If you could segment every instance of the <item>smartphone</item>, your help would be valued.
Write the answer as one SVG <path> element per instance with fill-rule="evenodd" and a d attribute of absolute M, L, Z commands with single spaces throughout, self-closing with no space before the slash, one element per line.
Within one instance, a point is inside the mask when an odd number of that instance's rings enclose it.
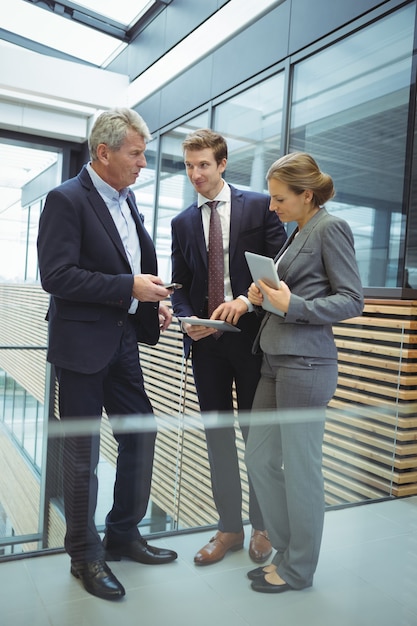
<path fill-rule="evenodd" d="M 178 283 L 169 283 L 171 284 L 167 284 L 161 285 L 165 288 L 170 290 L 174 290 L 182 288 L 182 284 Z"/>

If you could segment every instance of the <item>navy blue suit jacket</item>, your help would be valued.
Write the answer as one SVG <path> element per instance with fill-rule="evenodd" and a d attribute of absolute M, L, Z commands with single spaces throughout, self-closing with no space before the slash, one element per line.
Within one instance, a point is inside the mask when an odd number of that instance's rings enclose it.
<path fill-rule="evenodd" d="M 229 252 L 229 269 L 233 296 L 246 295 L 252 279 L 244 254 L 246 250 L 267 256 L 274 257 L 286 240 L 286 233 L 282 224 L 274 212 L 269 211 L 270 197 L 263 194 L 249 191 L 242 191 L 231 186 L 231 206 Z M 172 281 L 182 283 L 183 288 L 175 291 L 171 298 L 175 315 L 206 317 L 208 282 L 207 248 L 204 235 L 201 212 L 195 201 L 191 206 L 172 219 Z M 254 339 L 259 328 L 260 318 L 254 313 L 242 315 L 238 323 L 243 332 L 249 332 Z M 184 335 L 185 351 L 187 356 L 192 339 Z"/>
<path fill-rule="evenodd" d="M 43 288 L 52 295 L 48 312 L 49 332 L 48 360 L 58 366 L 83 373 L 95 373 L 107 365 L 118 347 L 131 302 L 133 275 L 120 236 L 108 209 L 92 182 L 85 165 L 78 175 L 49 192 L 39 223 L 38 246 L 39 269 Z M 158 303 L 139 303 L 137 312 L 133 317 L 138 341 L 155 344 L 159 338 Z M 130 191 L 128 199 L 139 237 L 141 250 L 141 273 L 157 274 L 156 254 L 152 240 L 144 227 L 133 196 Z"/>

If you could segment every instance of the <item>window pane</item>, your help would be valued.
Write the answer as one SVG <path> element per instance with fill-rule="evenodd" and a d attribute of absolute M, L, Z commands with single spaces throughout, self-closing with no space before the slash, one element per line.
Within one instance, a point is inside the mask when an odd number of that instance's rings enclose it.
<path fill-rule="evenodd" d="M 214 128 L 227 139 L 229 151 L 228 163 L 225 178 L 228 182 L 240 188 L 262 192 L 266 190 L 265 175 L 271 163 L 280 156 L 282 115 L 284 80 L 284 75 L 281 73 L 241 93 L 215 108 L 214 117 Z"/>
<path fill-rule="evenodd" d="M 183 158 L 182 142 L 189 133 L 199 128 L 207 127 L 208 120 L 206 112 L 169 132 L 162 137 L 161 144 L 161 169 L 158 202 L 157 229 L 156 234 L 156 247 L 158 255 L 159 274 L 164 281 L 170 281 L 171 275 L 171 264 L 170 260 L 171 250 L 171 220 L 178 213 L 189 206 L 195 200 L 195 192 L 186 174 Z"/>
<path fill-rule="evenodd" d="M 294 71 L 290 140 L 290 151 L 299 150 L 309 152 L 316 158 L 322 170 L 327 172 L 334 178 L 337 194 L 334 202 L 327 203 L 327 208 L 345 218 L 352 225 L 362 280 L 365 286 L 397 287 L 402 285 L 402 272 L 399 255 L 405 225 L 402 210 L 407 125 L 414 29 L 415 5 L 411 5 L 296 65 Z"/>
<path fill-rule="evenodd" d="M 0 163 L 1 175 L 0 198 L 0 282 L 22 281 L 26 279 L 30 282 L 37 279 L 37 260 L 36 241 L 41 200 L 54 183 L 58 183 L 57 176 L 61 177 L 60 164 L 60 156 L 57 152 L 4 142 L 0 140 Z"/>
<path fill-rule="evenodd" d="M 134 191 L 139 211 L 144 217 L 144 225 L 151 236 L 153 238 L 154 218 L 155 190 L 156 180 L 156 163 L 158 144 L 158 140 L 152 140 L 147 145 L 145 154 L 147 163 L 146 168 L 142 169 L 136 182 L 132 189 Z"/>
<path fill-rule="evenodd" d="M 415 120 L 414 135 L 414 152 L 412 161 L 413 167 L 411 175 L 411 181 L 410 204 L 409 215 L 407 223 L 407 237 L 404 280 L 404 287 L 417 289 L 417 170 L 417 124 Z"/>
<path fill-rule="evenodd" d="M 28 207 L 27 213 L 28 217 L 27 224 L 27 251 L 25 280 L 30 281 L 36 281 L 38 277 L 37 248 L 36 244 L 38 229 L 39 219 L 41 211 L 42 202 L 39 199 L 36 203 Z"/>

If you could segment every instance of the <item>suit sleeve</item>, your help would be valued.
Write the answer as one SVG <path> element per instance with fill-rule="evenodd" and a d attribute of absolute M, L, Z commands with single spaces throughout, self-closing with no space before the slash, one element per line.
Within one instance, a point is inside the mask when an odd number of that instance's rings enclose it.
<path fill-rule="evenodd" d="M 114 246 L 110 244 L 111 252 L 108 259 L 105 252 L 111 242 L 102 228 L 96 228 L 95 235 L 91 224 L 87 224 L 80 207 L 82 200 L 56 189 L 49 193 L 40 218 L 38 238 L 38 255 L 41 280 L 43 288 L 52 295 L 63 299 L 86 303 L 94 303 L 128 309 L 130 305 L 133 282 L 133 277 L 126 267 L 126 273 L 111 273 L 111 254 L 115 255 Z M 100 263 L 97 267 L 97 252 L 100 245 L 102 249 Z"/>
<path fill-rule="evenodd" d="M 298 292 L 296 283 L 291 296 L 289 309 L 285 318 L 285 323 L 297 323 L 321 325 L 326 324 L 332 324 L 361 314 L 364 304 L 362 287 L 355 255 L 353 237 L 351 230 L 348 224 L 342 220 L 331 220 L 325 226 L 321 234 L 321 246 L 318 252 L 321 256 L 321 271 L 315 271 L 316 263 L 306 264 L 306 259 L 302 262 L 304 267 L 299 266 L 300 272 L 304 271 L 308 276 L 300 279 L 300 285 L 303 281 L 307 289 L 320 289 L 323 293 L 315 297 L 310 297 L 308 292 L 304 294 L 301 286 Z M 323 274 L 327 279 L 327 285 L 323 280 Z"/>
<path fill-rule="evenodd" d="M 179 229 L 175 219 L 171 222 L 172 238 L 172 282 L 177 282 L 183 285 L 182 289 L 175 290 L 171 297 L 174 313 L 177 317 L 197 315 L 193 308 L 190 297 L 190 291 L 193 278 L 192 273 L 185 259 L 180 242 Z"/>

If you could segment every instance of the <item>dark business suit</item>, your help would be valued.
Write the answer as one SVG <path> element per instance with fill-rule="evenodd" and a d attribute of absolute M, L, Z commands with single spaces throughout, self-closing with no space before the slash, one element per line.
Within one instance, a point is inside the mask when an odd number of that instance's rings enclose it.
<path fill-rule="evenodd" d="M 117 229 L 108 209 L 84 167 L 79 175 L 67 181 L 49 193 L 40 219 L 38 241 L 39 264 L 42 286 L 51 296 L 48 314 L 49 332 L 48 361 L 54 363 L 60 387 L 59 404 L 61 419 L 96 418 L 96 427 L 91 437 L 66 437 L 64 447 L 64 496 L 67 527 L 66 548 L 74 561 L 92 561 L 103 556 L 101 542 L 94 523 L 94 517 L 97 495 L 97 480 L 95 472 L 99 456 L 99 426 L 103 405 L 108 415 L 151 414 L 152 408 L 145 392 L 137 348 L 137 341 L 155 344 L 159 337 L 158 303 L 140 303 L 135 314 L 128 314 L 133 286 L 133 274 Z M 155 437 L 154 432 L 148 434 L 132 433 L 114 433 L 119 445 L 113 507 L 106 519 L 107 532 L 116 539 L 131 541 L 138 537 L 137 525 L 145 513 L 149 498 Z M 142 273 L 157 274 L 156 254 L 152 241 L 144 227 L 136 206 L 133 194 L 129 193 L 128 202 L 136 227 L 140 244 Z"/>
<path fill-rule="evenodd" d="M 326 407 L 335 392 L 337 381 L 337 352 L 331 325 L 362 313 L 363 296 L 351 229 L 345 221 L 330 214 L 322 207 L 287 243 L 277 256 L 279 276 L 291 290 L 289 307 L 285 316 L 265 314 L 257 340 L 264 354 L 260 379 L 253 403 L 254 420 L 251 424 L 246 451 L 248 472 L 253 482 L 271 543 L 276 551 L 273 561 L 280 576 L 295 590 L 311 586 L 318 560 L 323 528 L 325 504 L 322 470 L 322 448 Z M 266 415 L 263 422 L 256 421 L 257 411 Z"/>
<path fill-rule="evenodd" d="M 259 377 L 260 367 L 260 357 L 251 354 L 251 347 L 261 322 L 255 313 L 247 313 L 241 317 L 238 323 L 241 333 L 225 333 L 217 340 L 210 336 L 195 342 L 184 335 L 184 349 L 187 357 L 192 343 L 192 357 L 194 378 L 202 412 L 229 412 L 233 411 L 232 386 L 235 381 L 239 411 L 250 410 Z M 286 239 L 285 230 L 275 214 L 269 211 L 269 197 L 255 192 L 244 192 L 231 187 L 231 199 L 229 255 L 229 269 L 233 298 L 246 294 L 252 278 L 243 253 L 247 250 L 272 257 Z M 208 280 L 207 249 L 203 229 L 201 210 L 195 202 L 172 220 L 172 280 L 184 285 L 171 296 L 175 316 L 190 316 L 207 317 L 207 298 Z M 242 504 L 241 486 L 234 430 L 232 426 L 220 429 L 206 428 L 206 435 L 214 499 L 219 516 L 219 530 L 226 532 L 239 532 L 242 528 L 241 508 Z M 264 528 L 256 499 L 250 485 L 249 510 L 250 520 L 254 528 L 260 530 Z M 247 436 L 247 427 L 241 428 L 245 441 Z"/>

